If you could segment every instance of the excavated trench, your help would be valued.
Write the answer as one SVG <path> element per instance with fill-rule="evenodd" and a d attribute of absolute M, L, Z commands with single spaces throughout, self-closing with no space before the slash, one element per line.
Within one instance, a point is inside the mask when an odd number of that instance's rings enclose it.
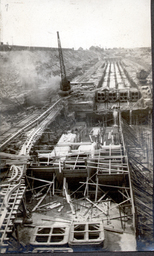
<path fill-rule="evenodd" d="M 74 124 L 72 117 L 68 117 L 65 113 L 61 113 L 47 128 L 43 133 L 40 139 L 35 144 L 30 151 L 31 161 L 37 161 L 37 155 L 39 151 L 51 151 L 53 147 L 57 142 L 61 135 L 72 128 Z M 138 197 L 142 196 L 146 193 L 151 196 L 151 189 L 146 188 L 145 190 L 141 191 L 142 184 L 137 183 L 136 178 L 143 178 L 140 172 L 140 169 L 137 169 L 137 173 L 135 174 L 137 166 L 135 166 L 134 162 L 130 160 L 130 164 L 132 164 L 132 178 L 134 189 L 135 201 L 137 209 L 137 233 L 138 238 L 138 249 L 141 249 L 141 244 L 145 242 L 149 243 L 150 240 L 152 240 L 152 233 L 148 223 L 146 214 L 143 214 L 143 204 L 138 201 Z M 20 106 L 24 106 L 25 103 L 19 104 L 19 99 L 17 99 L 18 104 L 10 111 L 10 107 L 7 108 L 4 103 L 3 115 L 5 116 L 8 112 L 8 118 L 5 122 L 4 126 L 8 126 L 7 128 L 12 125 L 11 120 L 20 121 L 20 116 L 18 110 Z M 139 124 L 145 126 L 149 124 L 149 119 L 145 117 L 147 117 L 147 109 L 141 113 L 139 110 L 134 111 L 132 115 L 132 124 L 135 128 L 136 131 Z M 92 126 L 97 125 L 104 122 L 105 118 L 111 120 L 111 121 L 108 121 L 107 126 L 112 124 L 112 114 L 109 114 L 108 117 L 104 114 L 104 115 L 95 114 L 95 118 L 93 114 L 87 114 L 87 123 Z M 81 60 L 82 70 L 75 66 L 77 63 L 74 62 L 74 70 L 71 70 L 70 78 L 74 78 L 74 75 L 81 75 L 82 71 L 84 71 L 92 65 L 96 63 L 97 59 L 98 58 L 94 58 L 94 54 L 90 53 L 88 63 L 83 64 L 83 60 Z M 39 97 L 34 96 L 37 91 L 35 89 L 32 98 L 30 95 L 27 104 L 31 105 L 35 103 L 37 109 L 42 104 Z M 7 148 L 6 152 L 10 152 L 13 153 L 13 149 L 16 153 L 22 144 L 22 135 L 18 138 L 18 142 L 14 142 L 11 147 L 12 152 Z M 30 207 L 29 210 L 35 206 L 37 200 L 32 202 L 29 205 L 29 200 L 33 193 L 27 191 L 27 205 Z M 122 111 L 122 117 L 129 125 L 130 121 L 128 111 Z M 144 136 L 143 141 L 146 137 L 145 131 L 141 136 L 142 131 L 136 135 L 137 139 Z M 38 178 L 42 178 L 52 180 L 52 175 L 50 178 L 47 174 L 46 178 L 43 174 L 39 174 Z M 115 237 L 113 238 L 114 244 L 113 250 L 119 250 L 118 242 L 116 245 Z M 81 117 L 77 113 L 76 118 L 77 121 L 84 121 L 85 117 Z M 42 184 L 37 181 L 34 182 L 29 184 L 34 187 Z M 48 70 L 52 66 L 43 64 L 45 69 Z M 142 222 L 146 223 L 146 229 L 139 227 L 144 223 Z M 44 82 L 43 79 L 47 76 L 47 72 L 39 81 Z M 11 95 L 8 92 L 11 91 L 8 84 L 7 94 L 7 95 Z M 7 68 L 8 66 L 8 60 L 6 56 L 5 61 Z M 54 96 L 51 92 L 48 99 L 49 102 L 50 98 Z M 27 111 L 26 116 L 32 111 L 31 109 Z M 56 68 L 53 72 L 54 76 L 57 73 Z M 27 175 L 30 175 L 31 172 L 28 168 Z M 47 85 L 47 91 L 50 92 L 50 88 Z M 46 95 L 44 100 L 43 98 L 43 105 L 46 101 Z M 80 57 L 84 55 L 84 53 L 79 53 Z M 100 86 L 103 81 L 104 77 L 101 79 Z M 68 188 L 73 191 L 73 186 Z M 109 245 L 110 249 L 112 250 L 112 244 Z M 126 135 L 128 139 L 128 131 L 126 131 Z M 145 180 L 147 186 L 149 180 Z M 148 235 L 148 239 L 145 238 L 145 234 Z M 51 85 L 51 79 L 48 84 Z M 27 235 L 23 234 L 21 235 L 25 237 Z M 21 115 L 25 112 L 21 111 Z M 60 185 L 57 189 L 61 189 Z M 38 70 L 41 69 L 41 64 Z M 129 150 L 131 151 L 131 144 Z M 47 61 L 47 56 L 45 56 L 45 57 Z M 37 65 L 39 63 L 37 59 Z M 69 66 L 69 60 L 68 62 L 68 68 Z M 60 80 L 56 80 L 55 83 Z M 43 193 L 46 193 L 45 189 Z M 32 77 L 34 80 L 35 76 Z M 4 99 L 5 104 L 5 98 L 3 95 Z M 39 52 L 37 56 L 38 59 Z M 147 227 L 149 228 L 147 232 Z M 142 250 L 144 247 L 142 245 Z M 30 58 L 33 56 L 29 56 Z M 48 60 L 50 60 L 51 56 Z M 23 83 L 23 79 L 21 83 Z M 26 240 L 26 238 L 22 238 Z M 11 124 L 10 126 L 9 121 Z M 130 158 L 131 160 L 131 153 Z M 9 109 L 10 113 L 8 111 Z M 80 192 L 83 193 L 83 191 Z"/>

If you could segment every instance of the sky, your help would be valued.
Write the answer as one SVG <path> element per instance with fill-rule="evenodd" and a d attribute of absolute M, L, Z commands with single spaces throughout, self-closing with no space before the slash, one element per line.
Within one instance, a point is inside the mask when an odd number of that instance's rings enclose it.
<path fill-rule="evenodd" d="M 106 48 L 121 47 L 129 48 L 138 47 L 147 47 L 151 46 L 151 21 L 150 0 L 0 0 L 1 4 L 1 35 L 0 39 L 3 43 L 7 43 L 17 45 L 36 46 L 53 47 L 57 47 L 57 36 L 56 32 L 59 31 L 61 43 L 62 47 L 78 49 L 80 46 L 87 50 L 92 45 Z"/>

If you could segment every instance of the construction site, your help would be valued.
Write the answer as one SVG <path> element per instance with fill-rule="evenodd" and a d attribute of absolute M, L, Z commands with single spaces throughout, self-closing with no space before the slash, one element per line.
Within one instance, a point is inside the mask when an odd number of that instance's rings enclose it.
<path fill-rule="evenodd" d="M 62 49 L 59 33 L 57 31 L 58 48 L 50 49 L 14 49 L 2 47 L 0 53 L 3 66 L 0 80 L 1 86 L 1 120 L 2 118 L 0 147 L 1 167 L 1 179 L 0 192 L 1 198 L 0 239 L 1 253 L 56 252 L 111 251 L 141 251 L 148 250 L 153 243 L 153 154 L 152 131 L 152 97 L 153 93 L 152 82 L 151 49 L 111 49 L 103 50 L 99 49 L 84 50 Z M 142 58 L 139 57 L 142 51 Z"/>

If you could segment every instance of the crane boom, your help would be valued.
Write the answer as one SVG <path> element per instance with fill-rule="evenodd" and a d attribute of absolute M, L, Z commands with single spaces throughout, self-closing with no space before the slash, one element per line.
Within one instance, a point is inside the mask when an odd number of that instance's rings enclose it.
<path fill-rule="evenodd" d="M 64 62 L 62 49 L 59 35 L 59 33 L 57 30 L 58 47 L 59 55 L 60 66 L 61 78 L 61 84 L 60 89 L 63 91 L 69 91 L 70 89 L 70 82 L 67 80 L 65 67 Z"/>

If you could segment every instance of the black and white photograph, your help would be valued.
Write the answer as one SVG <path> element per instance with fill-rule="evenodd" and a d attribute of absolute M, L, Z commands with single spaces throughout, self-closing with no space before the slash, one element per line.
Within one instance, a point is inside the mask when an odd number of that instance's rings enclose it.
<path fill-rule="evenodd" d="M 92 253 L 154 251 L 153 222 L 153 151 L 152 122 L 153 100 L 152 72 L 151 21 L 151 0 L 10 0 L 0 0 L 0 143 L 0 253 L 73 253 L 94 252 Z"/>

